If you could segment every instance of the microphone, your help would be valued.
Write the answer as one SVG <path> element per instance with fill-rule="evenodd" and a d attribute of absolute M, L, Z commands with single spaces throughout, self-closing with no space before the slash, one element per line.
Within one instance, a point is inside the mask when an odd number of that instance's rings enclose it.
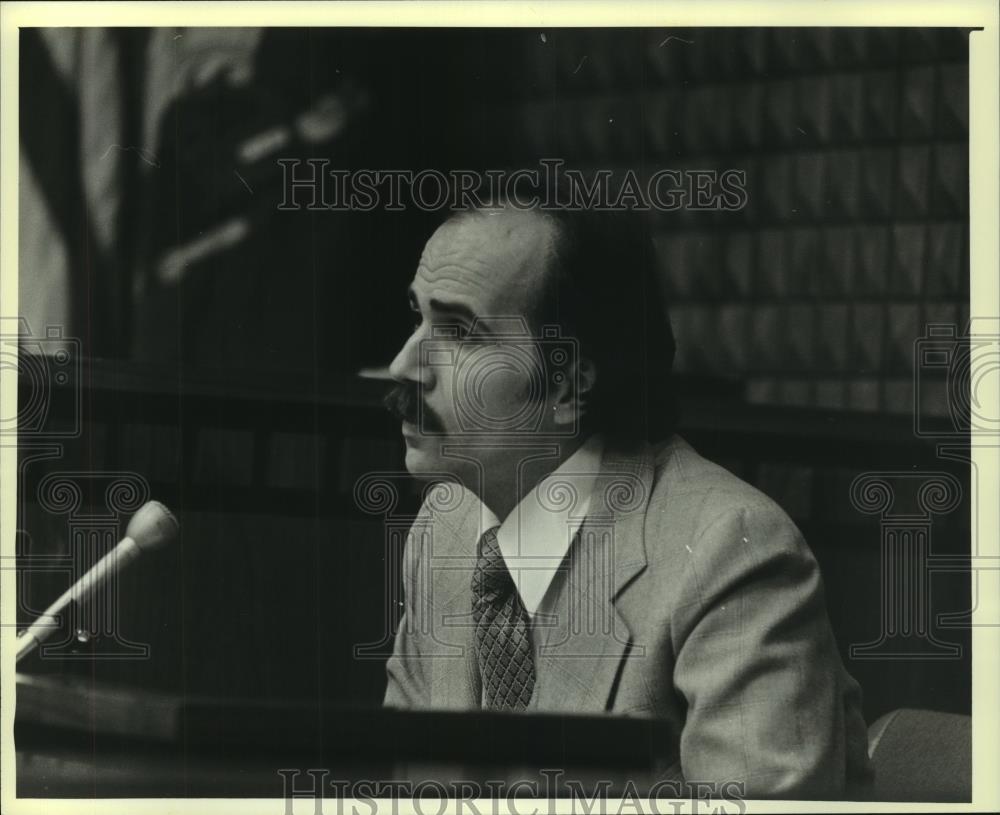
<path fill-rule="evenodd" d="M 158 549 L 174 538 L 179 530 L 179 524 L 171 512 L 162 503 L 151 501 L 143 505 L 133 516 L 126 529 L 126 536 L 115 547 L 96 563 L 74 584 L 46 609 L 32 625 L 17 638 L 16 663 L 48 638 L 55 629 L 56 623 L 55 617 L 73 601 L 81 602 L 112 575 L 120 571 L 142 553 Z"/>

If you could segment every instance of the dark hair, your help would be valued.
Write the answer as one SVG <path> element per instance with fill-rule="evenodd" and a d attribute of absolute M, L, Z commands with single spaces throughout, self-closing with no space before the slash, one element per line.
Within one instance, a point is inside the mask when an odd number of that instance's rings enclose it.
<path fill-rule="evenodd" d="M 672 370 L 676 347 L 660 275 L 646 217 L 642 212 L 563 209 L 536 210 L 540 217 L 550 218 L 557 228 L 556 244 L 536 312 L 531 316 L 537 327 L 558 324 L 563 334 L 578 341 L 580 356 L 590 359 L 596 370 L 596 379 L 580 423 L 588 431 L 599 431 L 618 438 L 657 440 L 670 436 L 676 427 L 677 409 Z M 562 201 L 571 199 L 561 193 L 557 200 Z"/>

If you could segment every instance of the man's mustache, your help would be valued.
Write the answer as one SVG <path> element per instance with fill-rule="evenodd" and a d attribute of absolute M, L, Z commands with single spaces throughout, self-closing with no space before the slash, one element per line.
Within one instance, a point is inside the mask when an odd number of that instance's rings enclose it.
<path fill-rule="evenodd" d="M 383 400 L 383 405 L 396 419 L 413 424 L 421 423 L 421 430 L 425 431 L 440 432 L 443 427 L 437 416 L 423 403 L 421 411 L 421 402 L 417 385 L 409 383 L 398 383 L 389 390 Z"/>

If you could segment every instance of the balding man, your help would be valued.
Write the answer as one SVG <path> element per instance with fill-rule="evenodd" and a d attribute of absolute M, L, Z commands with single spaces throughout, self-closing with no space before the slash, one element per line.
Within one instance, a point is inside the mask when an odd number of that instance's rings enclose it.
<path fill-rule="evenodd" d="M 626 714 L 664 719 L 673 735 L 666 776 L 709 783 L 743 782 L 746 797 L 838 797 L 867 780 L 870 773 L 858 685 L 844 670 L 827 617 L 818 565 L 796 526 L 772 500 L 697 453 L 676 434 L 672 368 L 675 345 L 643 223 L 629 216 L 594 212 L 525 210 L 502 202 L 451 216 L 427 242 L 409 291 L 415 329 L 389 368 L 397 384 L 389 403 L 402 422 L 407 469 L 414 477 L 444 485 L 428 492 L 404 554 L 405 611 L 388 666 L 387 706 Z"/>

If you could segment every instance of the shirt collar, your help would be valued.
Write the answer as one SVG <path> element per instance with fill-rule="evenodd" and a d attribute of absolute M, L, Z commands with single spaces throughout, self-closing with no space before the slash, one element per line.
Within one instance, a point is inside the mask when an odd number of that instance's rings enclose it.
<path fill-rule="evenodd" d="M 488 529 L 498 526 L 497 537 L 500 550 L 528 614 L 533 616 L 541 603 L 589 509 L 593 488 L 599 473 L 604 446 L 603 438 L 597 433 L 587 439 L 571 456 L 530 490 L 502 523 L 490 509 L 483 504 L 479 536 Z"/>

